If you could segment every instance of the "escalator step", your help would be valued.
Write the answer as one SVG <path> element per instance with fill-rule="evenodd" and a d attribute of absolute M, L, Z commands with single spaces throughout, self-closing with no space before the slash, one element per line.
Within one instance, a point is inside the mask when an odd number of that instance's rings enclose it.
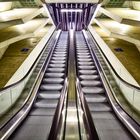
<path fill-rule="evenodd" d="M 107 102 L 107 97 L 106 99 L 105 95 L 102 94 L 98 94 L 90 95 L 89 94 L 85 96 L 88 103 L 89 102 L 95 103 L 98 102 L 98 103 L 101 102 Z"/>
<path fill-rule="evenodd" d="M 55 112 L 55 108 L 46 108 L 48 109 L 44 108 L 33 107 L 30 113 L 30 115 L 41 116 L 53 116 Z"/>
<path fill-rule="evenodd" d="M 89 62 L 93 60 L 89 58 L 88 60 L 88 58 L 86 59 L 79 58 L 78 61 L 83 62 Z"/>
<path fill-rule="evenodd" d="M 94 65 L 94 62 L 78 62 L 79 65 Z"/>
<path fill-rule="evenodd" d="M 66 57 L 66 54 L 55 54 L 52 56 L 57 57 Z"/>
<path fill-rule="evenodd" d="M 83 56 L 90 55 L 90 53 L 77 53 L 77 55 L 82 55 Z"/>
<path fill-rule="evenodd" d="M 83 65 L 82 66 L 78 66 L 80 70 L 81 69 L 86 70 L 96 69 L 96 67 L 92 65 L 87 66 Z"/>
<path fill-rule="evenodd" d="M 64 73 L 45 73 L 45 77 L 58 78 L 62 78 L 64 75 Z"/>
<path fill-rule="evenodd" d="M 88 104 L 90 111 L 94 112 L 95 111 L 99 112 L 98 111 L 100 112 L 103 111 L 112 111 L 112 110 L 108 103 L 88 103 Z"/>
<path fill-rule="evenodd" d="M 92 115 L 94 119 L 108 119 L 108 120 L 112 119 L 116 119 L 116 118 L 113 113 L 114 112 L 109 112 L 104 111 L 100 112 L 92 113 Z"/>
<path fill-rule="evenodd" d="M 78 55 L 78 58 L 84 58 L 82 59 L 91 58 L 91 56 L 89 55 Z"/>
<path fill-rule="evenodd" d="M 82 90 L 85 94 L 98 94 L 105 93 L 105 92 L 104 88 L 100 87 L 83 87 Z"/>
<path fill-rule="evenodd" d="M 80 75 L 80 78 L 84 80 L 98 80 L 99 79 L 99 75 Z"/>
<path fill-rule="evenodd" d="M 93 80 L 83 80 L 82 82 L 81 80 L 81 85 L 85 87 L 86 86 L 101 86 L 102 84 L 102 82 L 101 81 Z"/>
<path fill-rule="evenodd" d="M 64 60 L 67 58 L 65 57 L 52 57 L 52 60 L 58 60 L 56 61 L 61 60 L 59 61 Z"/>
<path fill-rule="evenodd" d="M 63 60 L 59 61 L 61 60 L 56 61 L 58 60 L 51 60 L 50 64 L 51 63 L 56 64 L 63 64 L 67 62 Z"/>
<path fill-rule="evenodd" d="M 56 50 L 55 49 L 54 54 L 58 54 L 63 53 L 61 54 L 66 54 L 68 52 L 61 50 Z"/>
<path fill-rule="evenodd" d="M 47 71 L 52 72 L 64 72 L 65 69 L 63 68 L 48 68 Z"/>
<path fill-rule="evenodd" d="M 64 82 L 64 79 L 62 78 L 43 78 L 43 81 L 41 82 L 46 83 L 51 83 L 60 84 Z"/>
<path fill-rule="evenodd" d="M 49 66 L 55 68 L 53 67 L 57 67 L 60 68 L 58 67 L 62 68 L 65 67 L 65 64 L 49 64 Z"/>
<path fill-rule="evenodd" d="M 37 99 L 37 100 L 34 105 L 34 107 L 43 108 L 56 108 L 58 101 L 59 100 L 52 100 L 48 99 L 50 100 L 47 100 L 43 99 L 45 100 L 41 99 Z"/>
<path fill-rule="evenodd" d="M 60 84 L 42 84 L 40 87 L 41 90 L 49 90 L 47 91 L 52 90 L 61 90 L 63 86 Z"/>
<path fill-rule="evenodd" d="M 97 74 L 97 70 L 79 70 L 79 73 L 85 75 L 92 75 Z"/>
<path fill-rule="evenodd" d="M 84 51 L 89 50 L 87 48 L 83 47 L 77 47 L 77 51 L 84 50 Z"/>
<path fill-rule="evenodd" d="M 61 94 L 61 92 L 57 90 L 55 91 L 56 90 L 50 91 L 45 91 L 39 90 L 38 94 L 51 94 L 52 96 L 56 94 Z"/>
<path fill-rule="evenodd" d="M 77 50 L 78 53 L 88 53 L 90 51 L 86 50 Z"/>
<path fill-rule="evenodd" d="M 58 99 L 60 96 L 60 94 L 52 94 L 54 95 L 47 93 L 48 94 L 40 93 L 38 95 L 39 100 L 40 99 Z"/>

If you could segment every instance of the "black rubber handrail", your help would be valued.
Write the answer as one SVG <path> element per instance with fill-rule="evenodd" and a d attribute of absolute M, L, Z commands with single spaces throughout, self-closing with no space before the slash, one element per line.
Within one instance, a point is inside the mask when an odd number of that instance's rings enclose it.
<path fill-rule="evenodd" d="M 32 65 L 28 71 L 23 78 L 22 78 L 18 81 L 12 84 L 7 86 L 0 89 L 0 93 L 1 92 L 15 86 L 24 80 L 30 73 L 36 64 L 38 60 L 43 53 L 46 47 L 45 48 L 46 45 L 50 40 L 54 34 L 54 32 L 57 30 L 54 30 L 50 37 L 44 46 L 44 47 L 40 53 L 39 53 L 38 57 L 37 57 Z"/>
<path fill-rule="evenodd" d="M 82 89 L 79 82 L 79 78 L 78 77 L 76 83 L 77 95 L 78 93 L 80 98 L 81 104 L 81 105 L 83 112 L 83 120 L 85 128 L 87 134 L 85 135 L 87 135 L 87 139 L 90 140 L 99 140 L 99 136 L 98 135 L 94 124 L 92 118 L 87 102 L 84 95 L 82 91 Z"/>
<path fill-rule="evenodd" d="M 95 39 L 94 37 L 89 30 L 88 28 L 88 30 L 90 34 L 94 40 L 93 41 L 95 42 L 98 47 L 98 48 L 101 52 L 107 62 L 116 76 L 119 80 L 130 87 L 135 88 L 135 89 L 140 91 L 140 87 L 134 85 L 126 81 L 121 77 L 120 76 L 116 71 L 108 59 L 104 53 L 101 49 L 98 43 Z"/>
<path fill-rule="evenodd" d="M 48 140 L 57 140 L 58 135 L 61 128 L 62 116 L 62 112 L 64 104 L 64 102 L 67 97 L 67 92 L 68 84 L 67 77 L 65 80 L 63 89 L 62 89 L 60 98 L 57 106 L 55 114 L 53 118 L 53 122 L 51 128 L 48 138 Z"/>

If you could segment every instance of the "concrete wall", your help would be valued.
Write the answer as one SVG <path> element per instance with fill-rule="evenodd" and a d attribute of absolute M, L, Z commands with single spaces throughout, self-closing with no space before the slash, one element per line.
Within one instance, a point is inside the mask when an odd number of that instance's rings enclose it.
<path fill-rule="evenodd" d="M 101 49 L 104 53 L 114 68 L 119 75 L 126 81 L 136 86 L 140 86 L 139 85 L 133 77 L 122 64 L 119 60 L 114 54 L 111 50 L 103 40 L 97 33 L 93 28 L 92 26 L 89 26 L 89 30 L 90 30 L 95 39 L 98 43 Z"/>
<path fill-rule="evenodd" d="M 49 39 L 55 28 L 53 25 L 44 37 L 41 39 L 41 40 L 37 45 L 26 59 L 19 68 L 14 74 L 11 78 L 7 83 L 5 86 L 11 85 L 12 84 L 18 81 L 25 76 L 28 71 L 36 59 L 37 57 L 44 47 L 44 44 L 45 46 L 47 40 Z"/>

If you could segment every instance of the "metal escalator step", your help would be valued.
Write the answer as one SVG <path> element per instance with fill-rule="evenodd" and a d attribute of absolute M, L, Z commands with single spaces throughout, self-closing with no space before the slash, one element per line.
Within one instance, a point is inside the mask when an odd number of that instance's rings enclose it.
<path fill-rule="evenodd" d="M 34 107 L 45 108 L 56 108 L 58 101 L 59 100 L 52 100 L 48 99 L 50 100 L 42 99 L 44 100 L 40 99 L 37 99 L 37 100 L 34 105 Z"/>
<path fill-rule="evenodd" d="M 63 42 L 63 44 L 58 44 L 57 43 L 56 48 L 67 48 L 67 42 Z"/>
<path fill-rule="evenodd" d="M 67 55 L 65 54 L 53 54 L 54 57 L 65 57 Z"/>
<path fill-rule="evenodd" d="M 61 94 L 61 92 L 57 90 L 55 91 L 56 90 L 50 91 L 45 91 L 39 90 L 38 94 L 52 94 L 52 96 L 56 94 Z"/>
<path fill-rule="evenodd" d="M 63 68 L 48 68 L 47 71 L 52 72 L 64 72 L 65 69 Z"/>
<path fill-rule="evenodd" d="M 83 80 L 96 80 L 100 79 L 99 75 L 80 75 L 80 78 Z"/>
<path fill-rule="evenodd" d="M 95 102 L 93 103 L 99 102 L 97 103 L 102 102 L 107 102 L 107 97 L 106 99 L 105 95 L 101 94 L 97 94 L 91 95 L 87 94 L 89 95 L 85 95 L 87 102 L 93 102 L 91 103 Z"/>
<path fill-rule="evenodd" d="M 58 94 L 54 94 L 46 93 L 48 94 L 40 93 L 40 91 L 38 94 L 38 98 L 41 99 L 58 99 L 60 96 L 59 92 Z"/>
<path fill-rule="evenodd" d="M 56 108 L 46 108 L 48 109 L 44 108 L 33 107 L 30 113 L 30 115 L 39 116 L 53 116 L 56 110 L 54 109 Z"/>
<path fill-rule="evenodd" d="M 90 55 L 90 53 L 77 53 L 77 55 L 82 55 L 83 56 Z"/>
<path fill-rule="evenodd" d="M 97 74 L 97 70 L 79 70 L 79 73 L 85 75 L 87 74 L 88 75 L 94 74 L 92 75 Z"/>
<path fill-rule="evenodd" d="M 93 80 L 82 80 L 81 83 L 81 85 L 85 87 L 88 86 L 101 86 L 102 84 L 102 82 L 101 81 Z"/>
<path fill-rule="evenodd" d="M 92 63 L 92 59 L 90 58 L 85 59 L 81 58 L 78 58 L 78 61 L 81 62 L 90 62 L 91 61 Z"/>
<path fill-rule="evenodd" d="M 66 54 L 68 52 L 62 52 L 64 51 L 58 52 L 54 51 L 54 54 Z"/>
<path fill-rule="evenodd" d="M 105 119 L 109 120 L 112 119 L 116 119 L 116 118 L 112 112 L 109 112 L 104 111 L 100 112 L 92 113 L 92 115 L 94 119 Z"/>
<path fill-rule="evenodd" d="M 100 87 L 83 87 L 82 90 L 85 94 L 98 94 L 105 93 L 105 92 L 104 88 Z"/>
<path fill-rule="evenodd" d="M 97 69 L 96 68 L 96 67 L 92 65 L 87 66 L 83 65 L 82 66 L 78 66 L 78 68 L 85 70 Z"/>
<path fill-rule="evenodd" d="M 86 50 L 77 50 L 78 53 L 83 53 L 81 52 L 85 53 L 88 53 L 90 51 Z"/>
<path fill-rule="evenodd" d="M 60 49 L 65 49 L 66 51 L 67 47 L 67 44 L 62 45 L 64 46 L 60 45 L 57 45 L 55 49 L 62 50 Z"/>
<path fill-rule="evenodd" d="M 51 60 L 51 63 L 56 64 L 63 64 L 67 61 L 64 60 L 60 60 L 62 61 L 58 60 L 59 61 L 55 60 Z"/>
<path fill-rule="evenodd" d="M 57 43 L 56 48 L 67 48 L 67 42 L 62 43 L 64 44 L 58 44 Z"/>
<path fill-rule="evenodd" d="M 67 52 L 68 51 L 59 50 L 55 50 L 54 53 L 57 54 L 62 53 L 66 54 Z"/>
<path fill-rule="evenodd" d="M 98 112 L 103 111 L 112 111 L 112 110 L 108 103 L 88 103 L 88 104 L 90 111 L 94 112 L 95 111 L 100 111 Z"/>
<path fill-rule="evenodd" d="M 85 66 L 90 65 L 94 65 L 94 62 L 78 62 L 79 65 L 87 65 Z"/>
<path fill-rule="evenodd" d="M 57 50 L 61 50 L 59 51 L 64 50 L 68 49 L 67 48 L 67 46 L 63 46 L 65 47 L 59 45 L 54 49 Z"/>
<path fill-rule="evenodd" d="M 58 78 L 62 78 L 64 75 L 64 73 L 53 73 L 49 72 L 51 73 L 45 73 L 45 77 Z"/>
<path fill-rule="evenodd" d="M 78 55 L 78 58 L 84 58 L 82 59 L 91 58 L 91 56 L 89 55 Z"/>
<path fill-rule="evenodd" d="M 58 60 L 56 61 L 61 60 L 65 60 L 67 58 L 65 57 L 52 57 L 52 60 Z"/>
<path fill-rule="evenodd" d="M 77 49 L 76 47 L 77 51 L 82 50 L 88 50 L 88 48 L 84 47 L 77 47 Z"/>
<path fill-rule="evenodd" d="M 82 41 L 83 38 L 81 37 L 80 39 L 79 37 L 76 43 L 78 47 L 79 45 L 79 47 L 82 46 L 86 46 L 87 45 L 85 41 Z"/>
<path fill-rule="evenodd" d="M 41 84 L 40 89 L 43 90 L 49 90 L 47 91 L 52 90 L 61 90 L 63 86 L 60 84 Z"/>
<path fill-rule="evenodd" d="M 64 82 L 64 79 L 62 78 L 43 78 L 42 82 L 44 83 L 48 83 L 53 84 L 51 83 L 56 84 L 60 84 Z"/>
<path fill-rule="evenodd" d="M 49 66 L 55 68 L 53 67 L 57 67 L 60 68 L 58 67 L 62 68 L 65 67 L 65 64 L 49 64 Z"/>

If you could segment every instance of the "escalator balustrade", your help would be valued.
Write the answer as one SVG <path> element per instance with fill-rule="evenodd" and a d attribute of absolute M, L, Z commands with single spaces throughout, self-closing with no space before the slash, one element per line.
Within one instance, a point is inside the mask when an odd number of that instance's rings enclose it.
<path fill-rule="evenodd" d="M 82 87 L 82 91 L 86 99 L 89 109 L 91 113 L 94 124 L 100 140 L 128 140 L 133 139 L 130 134 L 126 129 L 121 123 L 116 116 L 110 104 L 106 95 L 106 91 L 103 85 L 103 83 L 100 77 L 97 67 L 86 42 L 82 33 L 82 32 L 78 31 L 80 32 L 76 32 L 76 49 L 77 61 L 78 75 L 81 87 Z"/>
<path fill-rule="evenodd" d="M 39 88 L 37 95 L 37 97 L 34 103 L 30 112 L 25 120 L 9 139 L 16 140 L 23 140 L 32 139 L 37 140 L 42 139 L 42 140 L 47 138 L 50 132 L 51 127 L 53 119 L 56 109 L 60 96 L 62 90 L 64 85 L 64 81 L 66 77 L 67 65 L 68 36 L 68 32 L 61 32 L 60 36 L 56 45 L 49 63 Z"/>

